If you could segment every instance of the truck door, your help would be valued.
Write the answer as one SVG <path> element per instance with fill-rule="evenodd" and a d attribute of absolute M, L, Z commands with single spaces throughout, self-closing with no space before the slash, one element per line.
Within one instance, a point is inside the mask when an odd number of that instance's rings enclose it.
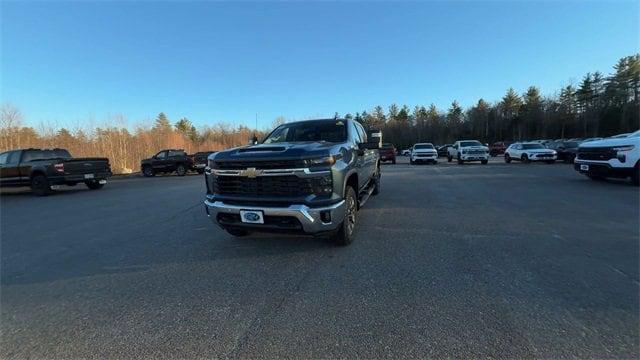
<path fill-rule="evenodd" d="M 161 151 L 153 157 L 152 162 L 152 166 L 155 171 L 161 171 L 159 172 L 165 171 L 167 163 L 167 151 Z"/>
<path fill-rule="evenodd" d="M 377 157 L 376 154 L 379 150 L 369 149 L 365 149 L 363 157 L 363 166 L 364 176 L 360 175 L 358 179 L 362 179 L 362 184 L 360 184 L 360 187 L 366 186 L 368 181 L 371 179 L 375 171 Z M 367 135 L 364 129 L 360 124 L 356 122 L 355 124 L 357 129 L 358 134 L 362 143 L 367 143 L 368 141 Z"/>

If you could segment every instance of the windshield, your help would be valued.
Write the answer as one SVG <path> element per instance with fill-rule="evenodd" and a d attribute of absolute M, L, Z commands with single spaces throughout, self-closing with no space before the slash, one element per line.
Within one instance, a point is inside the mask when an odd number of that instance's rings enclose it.
<path fill-rule="evenodd" d="M 388 143 L 384 143 L 381 148 L 382 149 L 393 149 L 393 145 Z"/>
<path fill-rule="evenodd" d="M 522 145 L 523 149 L 531 150 L 529 149 L 545 149 L 545 147 L 540 144 L 524 144 Z"/>
<path fill-rule="evenodd" d="M 478 141 L 462 141 L 460 144 L 461 147 L 465 147 L 480 146 L 484 146 Z"/>
<path fill-rule="evenodd" d="M 564 144 L 565 148 L 577 148 L 579 146 L 579 142 L 565 142 Z"/>
<path fill-rule="evenodd" d="M 633 133 L 626 137 L 640 137 L 640 130 L 638 131 L 637 131 Z"/>
<path fill-rule="evenodd" d="M 332 120 L 330 121 L 309 121 L 285 124 L 278 127 L 265 139 L 263 143 L 267 144 L 287 142 L 306 142 L 313 141 L 342 142 L 346 141 L 347 137 L 346 122 L 341 120 Z"/>
<path fill-rule="evenodd" d="M 434 149 L 433 145 L 431 144 L 416 144 L 414 147 L 414 149 Z"/>

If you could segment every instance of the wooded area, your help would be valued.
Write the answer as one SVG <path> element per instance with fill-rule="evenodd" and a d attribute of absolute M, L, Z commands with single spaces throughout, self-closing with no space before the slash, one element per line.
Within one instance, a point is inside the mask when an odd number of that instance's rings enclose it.
<path fill-rule="evenodd" d="M 483 142 L 604 136 L 633 131 L 640 129 L 640 53 L 619 60 L 610 76 L 598 72 L 586 74 L 578 86 L 568 85 L 552 96 L 543 98 L 538 88 L 532 86 L 522 95 L 510 88 L 500 101 L 492 104 L 480 98 L 475 105 L 465 111 L 455 100 L 444 114 L 434 105 L 409 107 L 392 104 L 386 113 L 381 106 L 376 106 L 373 110 L 344 115 L 360 121 L 368 127 L 383 130 L 384 142 L 390 142 L 399 148 L 406 148 L 417 142 L 450 143 L 460 138 L 477 139 Z M 222 124 L 196 129 L 188 119 L 183 118 L 173 123 L 161 112 L 152 125 L 138 126 L 132 130 L 127 128 L 123 117 L 114 117 L 108 125 L 89 128 L 68 129 L 43 126 L 37 129 L 25 125 L 20 110 L 9 104 L 3 104 L 1 111 L 0 134 L 0 150 L 34 147 L 52 148 L 57 147 L 66 148 L 75 156 L 107 156 L 115 173 L 138 171 L 141 159 L 149 157 L 164 148 L 182 148 L 191 153 L 201 150 L 220 150 L 246 143 L 255 131 L 245 126 L 234 127 Z M 280 118 L 274 121 L 274 125 L 284 121 Z M 265 132 L 257 131 L 258 138 Z"/>

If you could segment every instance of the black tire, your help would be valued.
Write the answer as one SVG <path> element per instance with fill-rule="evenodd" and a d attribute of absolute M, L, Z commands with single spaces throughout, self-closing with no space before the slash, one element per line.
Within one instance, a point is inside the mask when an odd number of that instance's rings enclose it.
<path fill-rule="evenodd" d="M 224 229 L 231 235 L 237 237 L 243 237 L 249 235 L 249 231 L 248 231 L 244 229 L 230 228 L 226 228 L 228 229 Z"/>
<path fill-rule="evenodd" d="M 459 154 L 457 158 L 457 163 L 460 165 L 464 164 L 464 162 Z"/>
<path fill-rule="evenodd" d="M 410 158 L 410 165 L 414 165 L 416 163 L 413 161 L 414 160 Z"/>
<path fill-rule="evenodd" d="M 176 174 L 179 176 L 185 176 L 187 172 L 187 171 L 186 167 L 182 164 L 178 164 L 176 168 Z"/>
<path fill-rule="evenodd" d="M 447 160 L 448 162 L 452 162 L 452 157 L 449 155 L 447 155 Z"/>
<path fill-rule="evenodd" d="M 142 169 L 142 173 L 144 177 L 151 177 L 155 176 L 155 173 L 152 167 L 150 166 L 143 166 Z"/>
<path fill-rule="evenodd" d="M 636 186 L 640 186 L 640 162 L 638 162 L 635 166 L 634 171 L 631 177 L 632 184 Z"/>
<path fill-rule="evenodd" d="M 510 158 L 509 154 L 505 153 L 504 159 L 506 163 L 511 163 L 511 156 Z"/>
<path fill-rule="evenodd" d="M 85 185 L 90 189 L 92 190 L 96 190 L 101 189 L 104 185 L 105 184 L 101 184 L 97 181 L 95 180 L 91 181 L 85 181 Z"/>
<path fill-rule="evenodd" d="M 525 154 L 523 154 L 521 158 L 521 161 L 524 163 L 528 163 L 530 162 L 528 156 Z"/>
<path fill-rule="evenodd" d="M 392 164 L 396 164 L 396 159 L 395 158 L 392 160 Z"/>
<path fill-rule="evenodd" d="M 334 235 L 333 240 L 338 246 L 347 246 L 353 242 L 356 222 L 357 218 L 357 199 L 355 190 L 350 185 L 346 189 L 345 199 L 346 209 L 345 218 Z"/>
<path fill-rule="evenodd" d="M 481 163 L 484 165 L 488 164 L 488 160 L 481 160 Z"/>
<path fill-rule="evenodd" d="M 37 174 L 32 177 L 31 182 L 31 188 L 33 193 L 37 196 L 46 196 L 52 193 L 52 190 L 46 175 Z"/>

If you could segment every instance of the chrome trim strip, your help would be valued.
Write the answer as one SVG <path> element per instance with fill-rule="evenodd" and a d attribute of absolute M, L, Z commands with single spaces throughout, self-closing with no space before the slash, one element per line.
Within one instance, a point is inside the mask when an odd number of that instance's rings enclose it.
<path fill-rule="evenodd" d="M 293 175 L 301 177 L 306 177 L 319 175 L 323 175 L 331 173 L 331 170 L 316 171 L 312 171 L 308 168 L 295 168 L 291 169 L 256 169 L 262 172 L 257 176 L 274 176 L 289 175 Z M 244 176 L 240 173 L 245 170 L 229 170 L 211 169 L 211 173 L 217 176 Z"/>

